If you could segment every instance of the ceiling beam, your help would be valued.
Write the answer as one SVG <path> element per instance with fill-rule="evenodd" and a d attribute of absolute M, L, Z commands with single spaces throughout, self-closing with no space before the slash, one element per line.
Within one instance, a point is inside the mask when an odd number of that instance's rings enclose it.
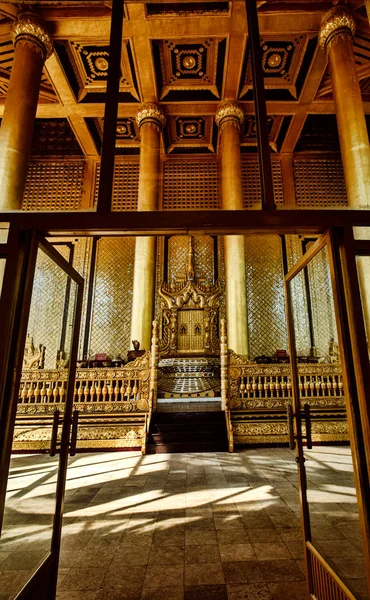
<path fill-rule="evenodd" d="M 11 223 L 23 229 L 33 228 L 48 235 L 72 235 L 76 236 L 93 235 L 161 235 L 165 234 L 202 235 L 217 234 L 222 235 L 254 233 L 284 234 L 291 233 L 297 234 L 322 233 L 332 226 L 370 226 L 370 210 L 303 210 L 281 209 L 273 211 L 250 210 L 178 211 L 132 211 L 112 212 L 100 214 L 93 211 L 82 211 L 50 213 L 40 211 L 32 212 L 25 211 L 0 213 L 0 222 Z"/>

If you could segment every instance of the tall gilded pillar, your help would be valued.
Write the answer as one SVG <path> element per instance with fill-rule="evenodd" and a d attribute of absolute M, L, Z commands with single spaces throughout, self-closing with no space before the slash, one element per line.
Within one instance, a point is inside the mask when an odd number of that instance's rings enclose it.
<path fill-rule="evenodd" d="M 346 6 L 336 6 L 324 17 L 319 34 L 320 45 L 327 53 L 331 75 L 343 166 L 349 205 L 353 207 L 370 207 L 370 149 L 362 99 L 357 73 L 353 47 L 353 36 L 356 26 L 354 18 Z M 367 259 L 358 258 L 358 271 L 363 301 L 364 315 L 368 339 L 370 345 L 370 274 Z M 363 238 L 370 239 L 370 230 L 366 228 L 357 228 L 356 235 Z"/>
<path fill-rule="evenodd" d="M 131 339 L 139 341 L 143 349 L 150 350 L 152 323 L 154 312 L 155 277 L 156 269 L 156 240 L 155 236 L 145 237 L 136 237 L 134 273 L 133 300 L 131 328 Z M 160 107 L 154 104 L 144 104 L 138 112 L 136 119 L 140 129 L 140 136 L 141 140 L 140 151 L 139 187 L 138 198 L 138 211 L 152 211 L 158 209 L 158 203 L 160 156 L 160 140 L 161 132 L 165 123 L 165 117 Z"/>
<path fill-rule="evenodd" d="M 53 52 L 53 46 L 51 38 L 44 25 L 33 14 L 23 13 L 14 23 L 11 30 L 12 39 L 15 47 L 13 64 L 0 132 L 0 210 L 15 210 L 21 208 L 27 173 L 29 156 L 31 148 L 33 132 L 43 66 L 45 61 Z"/>
<path fill-rule="evenodd" d="M 370 205 L 370 150 L 364 111 L 353 49 L 353 36 L 355 29 L 355 21 L 347 6 L 337 6 L 328 13 L 323 20 L 320 31 L 319 38 L 321 47 L 325 49 L 329 62 L 342 158 L 349 205 L 366 207 Z"/>
<path fill-rule="evenodd" d="M 226 312 L 228 327 L 228 339 L 229 347 L 237 353 L 245 355 L 249 355 L 246 288 L 245 255 L 244 236 L 240 235 L 225 236 L 224 241 L 226 288 Z M 243 209 L 241 172 L 240 139 L 240 127 L 244 119 L 244 114 L 236 102 L 223 102 L 216 113 L 216 122 L 220 130 L 221 182 L 222 208 L 229 210 L 238 210 Z"/>

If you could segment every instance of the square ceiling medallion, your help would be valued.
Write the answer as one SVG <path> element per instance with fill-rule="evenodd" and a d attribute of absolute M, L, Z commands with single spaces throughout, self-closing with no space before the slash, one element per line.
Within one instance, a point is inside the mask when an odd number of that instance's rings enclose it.
<path fill-rule="evenodd" d="M 316 39 L 312 42 L 307 35 L 290 35 L 284 36 L 268 36 L 261 39 L 262 63 L 266 96 L 266 100 L 297 100 L 303 84 L 302 76 L 307 74 L 307 66 L 311 62 L 316 44 Z M 243 69 L 240 97 L 247 100 L 252 98 L 252 74 L 250 54 L 248 48 Z"/>
<path fill-rule="evenodd" d="M 56 50 L 61 61 L 69 82 L 78 102 L 104 102 L 107 82 L 109 61 L 109 43 L 96 44 L 96 42 L 60 41 L 55 44 Z M 119 101 L 124 102 L 140 102 L 140 97 L 138 91 L 137 80 L 129 40 L 123 40 L 121 63 L 120 94 Z"/>
<path fill-rule="evenodd" d="M 215 152 L 215 142 L 217 138 L 217 132 L 215 128 L 213 116 L 191 117 L 182 117 L 168 117 L 166 131 L 165 130 L 167 152 L 177 154 L 181 153 L 183 154 Z"/>
<path fill-rule="evenodd" d="M 256 119 L 254 115 L 246 115 L 243 123 L 241 135 L 241 147 L 244 148 L 257 149 L 257 138 Z M 283 131 L 284 115 L 268 115 L 267 120 L 268 130 L 270 147 L 274 152 L 278 152 L 279 140 L 280 135 Z"/>
<path fill-rule="evenodd" d="M 5 99 L 8 90 L 10 75 L 14 57 L 14 46 L 9 36 L 4 37 L 6 38 L 0 38 L 0 101 Z M 46 67 L 45 66 L 42 73 L 39 97 L 39 103 L 53 103 L 58 102 L 58 99 L 47 73 Z"/>
<path fill-rule="evenodd" d="M 116 131 L 116 154 L 139 154 L 140 150 L 140 136 L 138 126 L 134 118 L 126 118 L 124 119 L 118 119 Z M 96 146 L 100 154 L 103 136 L 104 118 L 86 118 L 85 120 L 93 138 Z"/>
<path fill-rule="evenodd" d="M 171 101 L 212 100 L 221 98 L 226 40 L 207 39 L 187 40 L 183 42 L 179 40 L 165 40 L 153 41 L 153 49 L 156 67 L 157 84 L 161 101 Z"/>

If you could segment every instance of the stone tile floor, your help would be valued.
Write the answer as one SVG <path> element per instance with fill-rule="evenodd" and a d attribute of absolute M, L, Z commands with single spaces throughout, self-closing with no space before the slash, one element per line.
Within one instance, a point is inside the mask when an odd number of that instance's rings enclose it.
<path fill-rule="evenodd" d="M 70 460 L 68 475 L 57 600 L 307 600 L 300 529 L 296 466 L 293 453 L 285 448 L 254 449 L 233 453 L 152 455 L 142 456 L 137 452 L 80 454 Z M 0 600 L 10 600 L 45 553 L 50 542 L 50 529 L 56 473 L 56 460 L 44 455 L 15 455 L 12 460 L 6 518 L 0 548 Z M 360 546 L 349 450 L 344 447 L 321 447 L 313 450 L 307 465 L 312 526 L 317 547 L 327 556 L 362 598 L 367 598 L 364 588 Z"/>

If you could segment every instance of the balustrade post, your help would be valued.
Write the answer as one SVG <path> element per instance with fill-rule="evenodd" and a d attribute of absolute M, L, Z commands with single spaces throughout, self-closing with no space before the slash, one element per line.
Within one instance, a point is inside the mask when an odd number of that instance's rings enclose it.
<path fill-rule="evenodd" d="M 220 367 L 221 375 L 221 406 L 222 410 L 228 410 L 228 354 L 227 331 L 227 324 L 226 319 L 221 319 L 220 324 L 220 353 L 221 369 Z"/>
<path fill-rule="evenodd" d="M 157 391 L 158 369 L 159 347 L 159 324 L 157 320 L 154 320 L 152 324 L 152 333 L 151 352 L 150 375 L 149 403 L 150 412 L 157 409 Z"/>

